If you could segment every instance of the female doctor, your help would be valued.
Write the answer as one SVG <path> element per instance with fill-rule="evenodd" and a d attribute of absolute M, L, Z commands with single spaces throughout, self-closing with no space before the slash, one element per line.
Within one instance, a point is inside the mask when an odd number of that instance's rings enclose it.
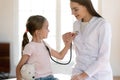
<path fill-rule="evenodd" d="M 96 12 L 91 2 L 91 0 L 70 0 L 70 5 L 72 13 L 75 17 L 78 20 L 74 22 L 73 29 L 73 33 L 74 31 L 76 35 L 77 34 L 74 40 L 73 41 L 75 47 L 76 57 L 76 63 L 72 71 L 72 75 L 71 80 L 113 80 L 112 71 L 111 66 L 109 60 L 110 56 L 111 38 L 111 27 L 109 23 Z M 67 41 L 67 40 L 72 34 L 68 32 L 63 35 L 63 38 L 64 42 Z"/>

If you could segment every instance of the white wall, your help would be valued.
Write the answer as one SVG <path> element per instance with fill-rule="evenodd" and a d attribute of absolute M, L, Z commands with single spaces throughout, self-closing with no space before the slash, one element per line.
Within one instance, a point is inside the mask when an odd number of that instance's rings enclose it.
<path fill-rule="evenodd" d="M 18 61 L 18 56 L 20 55 L 18 55 L 20 51 L 19 52 L 18 41 L 18 19 L 17 12 L 18 14 L 17 7 L 17 0 L 0 0 L 0 42 L 9 42 L 10 44 L 10 61 L 11 59 L 10 64 L 11 66 L 10 67 L 11 71 L 10 69 L 10 76 L 15 76 L 15 68 Z"/>
<path fill-rule="evenodd" d="M 19 59 L 18 60 L 18 56 L 19 56 L 21 55 L 17 55 L 20 53 L 18 45 L 19 45 L 18 40 L 18 35 L 19 37 L 18 32 L 18 8 L 17 4 L 18 6 L 17 0 L 0 0 L 0 42 L 10 42 L 11 47 L 10 50 L 11 62 L 10 60 L 11 65 L 11 69 L 10 74 L 11 76 L 15 76 L 15 71 L 16 65 Z M 120 45 L 120 30 L 119 32 L 120 28 L 119 26 L 120 24 L 119 20 L 120 16 L 120 8 L 119 10 L 120 4 L 119 6 L 120 1 L 118 0 L 100 0 L 102 1 L 101 14 L 111 23 L 113 32 L 112 46 L 111 55 L 111 62 L 113 70 L 114 75 L 119 75 L 120 77 L 120 70 L 119 65 L 120 67 L 120 61 L 119 63 L 120 59 L 119 57 L 120 55 L 120 49 L 119 51 Z"/>

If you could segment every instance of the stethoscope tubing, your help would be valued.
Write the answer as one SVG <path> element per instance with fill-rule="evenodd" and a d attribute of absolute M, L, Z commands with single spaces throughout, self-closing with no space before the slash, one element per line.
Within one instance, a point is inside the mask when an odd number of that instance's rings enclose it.
<path fill-rule="evenodd" d="M 67 65 L 71 62 L 72 58 L 72 44 L 71 42 L 70 49 L 70 57 L 69 61 L 65 63 L 59 62 L 53 59 L 51 55 L 50 51 L 47 45 L 45 43 L 45 46 L 48 51 L 50 57 L 52 61 L 53 61 L 58 64 L 63 65 Z"/>

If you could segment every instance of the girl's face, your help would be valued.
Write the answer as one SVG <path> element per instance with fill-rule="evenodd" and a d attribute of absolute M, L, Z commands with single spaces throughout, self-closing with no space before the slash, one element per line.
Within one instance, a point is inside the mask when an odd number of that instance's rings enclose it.
<path fill-rule="evenodd" d="M 48 27 L 49 25 L 47 19 L 43 24 L 43 26 L 41 30 L 41 35 L 44 37 L 42 38 L 47 38 L 49 30 Z"/>
<path fill-rule="evenodd" d="M 80 20 L 86 17 L 86 13 L 87 11 L 86 7 L 75 2 L 70 2 L 70 5 L 72 13 L 76 18 L 78 20 Z"/>
<path fill-rule="evenodd" d="M 38 30 L 38 34 L 39 32 L 38 37 L 41 39 L 47 38 L 49 30 L 48 27 L 48 21 L 46 20 L 43 24 L 42 29 Z"/>

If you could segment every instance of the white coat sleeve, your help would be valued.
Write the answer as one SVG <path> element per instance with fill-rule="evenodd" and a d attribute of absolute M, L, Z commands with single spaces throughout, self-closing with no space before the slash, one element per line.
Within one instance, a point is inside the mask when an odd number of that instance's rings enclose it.
<path fill-rule="evenodd" d="M 84 71 L 89 75 L 87 76 L 91 77 L 92 76 L 101 70 L 105 70 L 104 69 L 106 66 L 106 64 L 109 64 L 110 51 L 111 43 L 111 27 L 109 23 L 105 23 L 100 27 L 98 39 L 99 41 L 98 40 L 99 48 L 97 60 L 92 63 L 87 69 L 87 70 Z"/>

